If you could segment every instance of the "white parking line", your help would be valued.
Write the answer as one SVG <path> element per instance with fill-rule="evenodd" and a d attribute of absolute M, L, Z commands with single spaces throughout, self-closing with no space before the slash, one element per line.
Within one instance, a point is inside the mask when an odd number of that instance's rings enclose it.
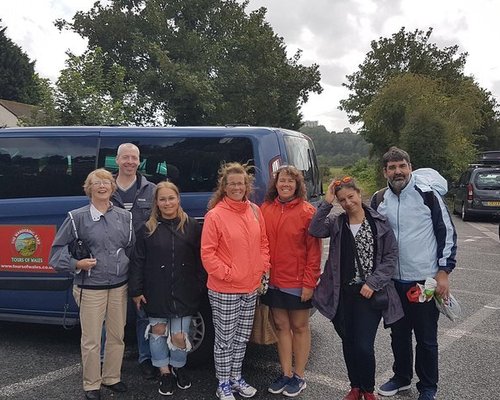
<path fill-rule="evenodd" d="M 317 373 L 307 370 L 305 375 L 307 382 L 312 382 L 343 391 L 347 391 L 350 387 L 349 381 L 338 379 L 332 378 L 332 377 Z M 259 369 L 263 367 L 270 370 L 276 368 L 276 366 L 280 364 L 277 362 L 268 362 L 264 364 L 259 362 L 258 367 Z"/>
<path fill-rule="evenodd" d="M 55 371 L 13 384 L 6 386 L 0 388 L 0 398 L 9 397 L 15 397 L 19 395 L 19 393 L 45 385 L 54 381 L 67 377 L 76 373 L 81 373 L 81 367 L 80 363 L 71 366 L 60 369 Z"/>
<path fill-rule="evenodd" d="M 485 235 L 496 241 L 498 241 L 499 237 L 497 232 L 492 232 L 490 229 L 493 227 L 496 231 L 497 227 L 492 225 L 487 225 L 485 226 L 478 223 L 465 222 L 468 224 L 468 225 L 480 231 Z"/>
<path fill-rule="evenodd" d="M 477 311 L 454 328 L 448 329 L 439 334 L 438 340 L 439 342 L 439 352 L 441 353 L 445 351 L 454 343 L 465 336 L 475 337 L 472 331 L 484 321 L 491 317 L 497 311 L 496 307 L 500 307 L 500 296 L 496 296 L 495 300 Z M 389 370 L 375 378 L 377 382 L 385 382 L 393 376 L 393 370 Z M 439 318 L 445 318 L 442 314 Z"/>

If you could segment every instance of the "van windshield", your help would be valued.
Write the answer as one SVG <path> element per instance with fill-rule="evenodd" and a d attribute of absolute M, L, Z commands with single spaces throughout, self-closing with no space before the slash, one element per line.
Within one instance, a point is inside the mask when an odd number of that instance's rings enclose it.
<path fill-rule="evenodd" d="M 476 175 L 475 182 L 476 187 L 481 190 L 500 190 L 500 170 L 496 171 L 481 172 Z"/>

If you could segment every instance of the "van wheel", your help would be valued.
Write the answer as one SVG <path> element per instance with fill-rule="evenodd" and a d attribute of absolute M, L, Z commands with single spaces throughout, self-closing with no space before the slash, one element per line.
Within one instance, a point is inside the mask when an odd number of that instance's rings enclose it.
<path fill-rule="evenodd" d="M 465 203 L 462 204 L 461 213 L 461 217 L 463 221 L 470 221 L 470 217 L 469 213 L 468 213 L 466 208 Z"/>
<path fill-rule="evenodd" d="M 190 328 L 190 336 L 192 347 L 192 349 L 189 353 L 187 362 L 190 367 L 194 367 L 201 366 L 209 362 L 213 359 L 214 331 L 211 308 L 206 294 L 202 299 L 199 312 L 193 316 Z"/>

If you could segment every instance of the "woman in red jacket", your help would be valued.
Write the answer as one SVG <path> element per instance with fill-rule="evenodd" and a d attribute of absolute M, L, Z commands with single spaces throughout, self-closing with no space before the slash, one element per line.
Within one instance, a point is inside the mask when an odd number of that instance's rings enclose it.
<path fill-rule="evenodd" d="M 269 290 L 260 300 L 270 307 L 276 327 L 278 340 L 277 344 L 282 373 L 269 387 L 268 392 L 276 394 L 280 393 L 293 398 L 306 388 L 304 377 L 305 367 L 309 356 L 311 336 L 309 322 L 312 295 L 320 274 L 321 248 L 321 241 L 308 234 L 309 225 L 316 209 L 305 200 L 306 192 L 304 177 L 296 167 L 285 165 L 279 168 L 270 185 L 265 202 L 261 208 L 264 217 L 269 244 L 271 265 Z M 293 365 L 292 354 L 295 359 L 295 369 Z"/>

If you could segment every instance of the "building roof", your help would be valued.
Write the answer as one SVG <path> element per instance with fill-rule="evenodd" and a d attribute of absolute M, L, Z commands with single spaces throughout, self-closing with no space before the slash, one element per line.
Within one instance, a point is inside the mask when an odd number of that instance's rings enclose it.
<path fill-rule="evenodd" d="M 35 106 L 23 103 L 15 102 L 17 101 L 6 100 L 0 99 L 0 105 L 6 109 L 19 119 L 23 117 L 30 117 L 39 111 L 39 108 Z"/>

